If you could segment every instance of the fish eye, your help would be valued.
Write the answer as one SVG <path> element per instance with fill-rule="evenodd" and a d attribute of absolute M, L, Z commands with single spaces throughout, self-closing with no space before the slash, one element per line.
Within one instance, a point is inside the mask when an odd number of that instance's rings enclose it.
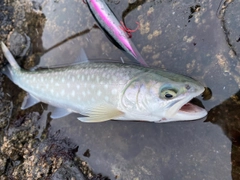
<path fill-rule="evenodd" d="M 173 97 L 173 95 L 171 94 L 167 94 L 169 93 L 165 94 L 165 98 L 169 99 Z"/>
<path fill-rule="evenodd" d="M 166 89 L 161 92 L 161 97 L 165 98 L 166 99 L 170 99 L 174 97 L 176 97 L 177 93 L 177 91 L 173 89 Z"/>
<path fill-rule="evenodd" d="M 188 91 L 190 88 L 191 88 L 189 84 L 186 84 L 185 87 Z"/>

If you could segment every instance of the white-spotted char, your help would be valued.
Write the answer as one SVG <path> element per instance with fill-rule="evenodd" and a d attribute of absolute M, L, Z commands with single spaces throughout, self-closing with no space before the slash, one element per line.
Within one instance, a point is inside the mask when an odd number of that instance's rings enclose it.
<path fill-rule="evenodd" d="M 193 98 L 199 95 L 204 91 L 204 87 L 196 81 L 190 78 L 180 75 L 168 72 L 137 66 L 114 63 L 83 63 L 73 66 L 50 69 L 31 71 L 27 71 L 20 68 L 11 54 L 5 45 L 1 43 L 2 49 L 10 64 L 3 68 L 1 72 L 6 75 L 17 85 L 29 93 L 22 105 L 22 109 L 27 108 L 41 101 L 47 103 L 56 107 L 51 116 L 53 118 L 57 118 L 65 116 L 73 112 L 81 114 L 88 117 L 79 117 L 78 119 L 84 122 L 100 122 L 112 119 L 121 120 L 132 120 L 158 122 L 163 122 L 183 120 L 192 120 L 202 118 L 208 113 L 203 109 L 188 102 Z M 80 57 L 86 57 L 85 55 Z"/>

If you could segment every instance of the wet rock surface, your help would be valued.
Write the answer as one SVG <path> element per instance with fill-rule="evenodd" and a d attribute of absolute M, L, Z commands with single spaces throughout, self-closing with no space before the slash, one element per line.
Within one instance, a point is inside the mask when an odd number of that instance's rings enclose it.
<path fill-rule="evenodd" d="M 0 179 L 85 179 L 109 179 L 97 172 L 114 179 L 238 179 L 240 174 L 239 125 L 239 101 L 240 73 L 239 55 L 240 51 L 239 12 L 240 5 L 239 0 L 230 1 L 196 0 L 164 1 L 160 0 L 150 1 L 133 1 L 106 1 L 118 18 L 123 20 L 128 28 L 134 29 L 138 20 L 141 28 L 133 34 L 132 40 L 151 67 L 162 68 L 190 76 L 198 80 L 211 89 L 212 95 L 207 101 L 201 101 L 209 113 L 206 121 L 181 122 L 162 124 L 112 121 L 96 124 L 85 124 L 76 120 L 77 115 L 73 114 L 63 118 L 51 121 L 48 117 L 47 106 L 41 103 L 25 111 L 19 110 L 25 93 L 5 78 L 4 84 L 0 81 L 5 93 L 1 93 L 0 114 Z M 50 66 L 56 64 L 65 64 L 74 61 L 79 55 L 79 49 L 84 48 L 90 59 L 127 59 L 126 55 L 112 45 L 101 31 L 95 26 L 95 22 L 87 7 L 81 1 L 8 0 L 0 2 L 0 8 L 4 10 L 0 12 L 1 25 L 0 38 L 8 45 L 18 61 L 25 68 L 29 68 L 39 63 L 44 66 Z M 1 66 L 5 63 L 1 54 Z"/>
<path fill-rule="evenodd" d="M 240 112 L 235 110 L 240 108 L 240 91 L 237 92 L 237 93 L 233 95 L 228 99 L 223 102 L 219 105 L 210 110 L 207 120 L 208 121 L 214 124 L 217 124 L 222 129 L 224 133 L 232 142 L 231 151 L 232 169 L 231 173 L 232 175 L 232 179 L 236 180 L 239 179 L 240 175 L 240 144 L 239 140 L 240 136 Z"/>
<path fill-rule="evenodd" d="M 240 28 L 239 22 L 240 18 L 240 16 L 238 12 L 237 14 L 236 5 L 238 5 L 240 1 L 234 1 L 230 0 L 228 1 L 224 1 L 222 10 L 221 10 L 219 14 L 218 14 L 220 19 L 222 20 L 223 29 L 224 29 L 226 35 L 226 39 L 229 45 L 229 46 L 233 52 L 233 53 L 239 60 L 240 44 L 239 46 L 240 39 L 240 35 L 238 31 L 235 30 Z"/>
<path fill-rule="evenodd" d="M 36 138 L 39 131 L 37 124 L 39 123 L 40 118 L 38 113 L 32 113 L 26 116 L 25 116 L 11 122 L 10 126 L 8 127 L 7 132 L 2 138 L 1 149 L 0 148 L 1 153 L 0 160 L 1 164 L 0 171 L 1 175 L 1 179 L 6 179 L 10 178 L 17 179 L 77 179 L 86 179 L 85 176 L 89 179 L 96 177 L 87 166 L 87 163 L 82 161 L 74 155 L 79 147 L 72 143 L 67 139 L 63 137 L 60 137 L 58 131 L 56 134 L 47 136 L 46 134 L 42 134 L 43 139 Z M 47 134 L 47 131 L 43 132 Z M 84 177 L 83 172 L 85 175 Z"/>
<path fill-rule="evenodd" d="M 0 126 L 0 179 L 79 179 L 109 179 L 101 174 L 96 174 L 89 168 L 88 164 L 75 155 L 79 147 L 66 138 L 62 136 L 57 132 L 52 135 L 49 134 L 49 122 L 46 112 L 44 117 L 43 110 L 38 111 L 45 106 L 43 105 L 33 108 L 30 111 L 20 112 L 20 105 L 25 95 L 19 88 L 14 88 L 13 84 L 7 80 L 2 84 L 3 79 L 1 76 L 0 83 L 1 81 Z M 1 11 L 0 15 L 1 23 L 1 28 L 0 35 L 1 41 L 7 42 L 11 51 L 15 57 L 19 59 L 19 63 L 26 67 L 30 67 L 36 64 L 35 60 L 37 59 L 36 54 L 42 51 L 42 47 L 37 45 L 41 40 L 41 32 L 36 30 L 44 21 L 44 17 L 35 4 L 27 0 L 21 1 L 12 1 L 0 2 Z M 1 55 L 1 65 L 4 65 L 2 53 Z M 9 91 L 3 94 L 3 87 Z M 29 53 L 33 54 L 30 58 L 26 58 Z M 38 112 L 42 113 L 41 117 Z"/>

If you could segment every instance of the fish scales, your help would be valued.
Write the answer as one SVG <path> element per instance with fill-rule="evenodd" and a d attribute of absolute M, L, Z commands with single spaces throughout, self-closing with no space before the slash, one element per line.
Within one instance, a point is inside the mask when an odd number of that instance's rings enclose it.
<path fill-rule="evenodd" d="M 59 105 L 65 102 L 70 102 L 64 106 L 72 109 L 75 111 L 84 111 L 84 107 L 85 108 L 91 107 L 93 103 L 105 101 L 110 102 L 115 105 L 118 100 L 116 95 L 120 93 L 128 81 L 132 78 L 144 72 L 140 68 L 137 70 L 127 66 L 123 66 L 114 64 L 94 63 L 87 64 L 83 64 L 64 68 L 55 69 L 51 69 L 41 70 L 33 72 L 29 72 L 24 70 L 12 71 L 14 72 L 12 76 L 16 80 L 15 83 L 28 92 L 34 96 L 40 97 L 43 102 L 49 103 L 55 105 Z"/>

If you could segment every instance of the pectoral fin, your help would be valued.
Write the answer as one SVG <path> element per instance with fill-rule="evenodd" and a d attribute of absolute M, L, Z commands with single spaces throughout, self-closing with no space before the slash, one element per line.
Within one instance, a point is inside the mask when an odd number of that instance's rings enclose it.
<path fill-rule="evenodd" d="M 102 122 L 119 117 L 120 116 L 124 115 L 124 113 L 116 108 L 110 105 L 108 105 L 104 104 L 104 105 L 97 106 L 97 107 L 90 110 L 86 113 L 84 115 L 90 116 L 88 117 L 80 117 L 77 119 L 83 122 L 89 122 L 87 123 L 96 122 Z"/>
<path fill-rule="evenodd" d="M 28 93 L 25 97 L 21 107 L 21 109 L 26 109 L 40 102 L 39 100 L 30 94 Z"/>

